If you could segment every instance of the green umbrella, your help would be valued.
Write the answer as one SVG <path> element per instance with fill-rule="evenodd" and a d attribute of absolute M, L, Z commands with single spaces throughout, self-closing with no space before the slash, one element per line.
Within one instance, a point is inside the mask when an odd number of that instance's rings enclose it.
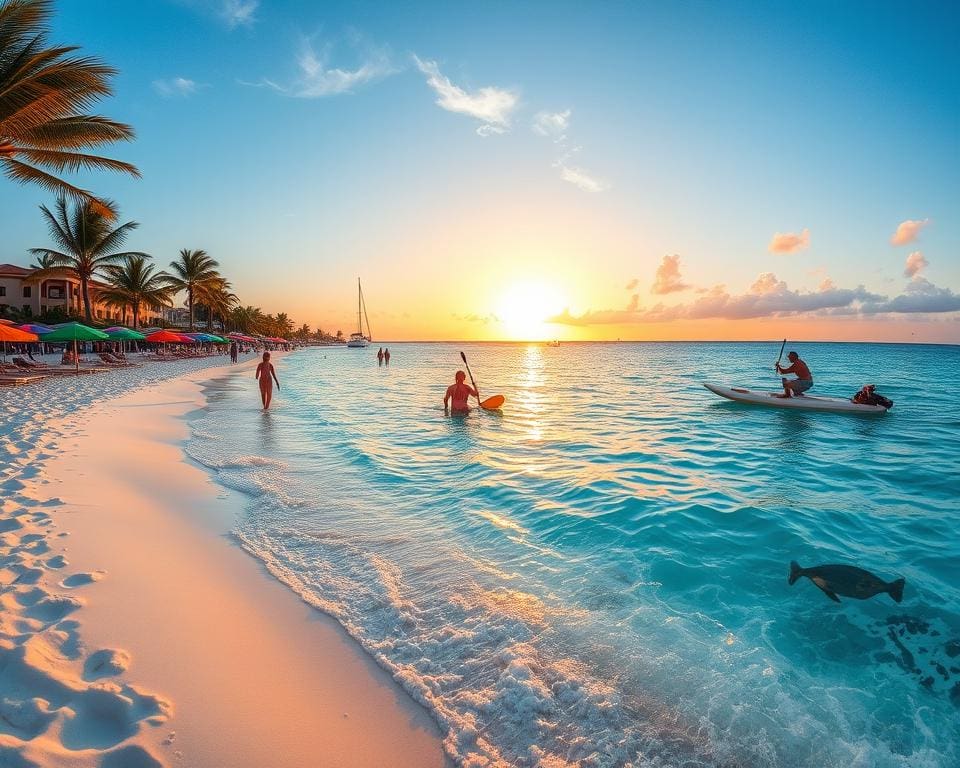
<path fill-rule="evenodd" d="M 79 360 L 77 346 L 77 341 L 97 341 L 110 340 L 110 336 L 98 330 L 76 322 L 69 322 L 61 325 L 50 333 L 42 334 L 41 340 L 45 342 L 66 342 L 73 341 L 76 365 L 76 372 L 79 373 Z"/>
<path fill-rule="evenodd" d="M 147 337 L 145 335 L 131 329 L 117 327 L 119 328 L 108 329 L 105 333 L 111 340 L 143 340 Z"/>

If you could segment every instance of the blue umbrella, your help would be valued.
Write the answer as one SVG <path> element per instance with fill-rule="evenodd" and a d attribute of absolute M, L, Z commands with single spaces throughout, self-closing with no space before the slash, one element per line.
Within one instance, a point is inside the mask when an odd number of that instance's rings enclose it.
<path fill-rule="evenodd" d="M 26 332 L 38 335 L 52 332 L 55 329 L 44 325 L 27 323 L 15 327 Z"/>

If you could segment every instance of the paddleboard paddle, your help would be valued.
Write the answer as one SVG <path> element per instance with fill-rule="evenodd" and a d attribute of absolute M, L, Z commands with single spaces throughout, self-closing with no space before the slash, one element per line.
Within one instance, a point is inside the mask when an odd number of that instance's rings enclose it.
<path fill-rule="evenodd" d="M 778 370 L 782 357 L 783 351 L 785 347 L 786 339 L 784 339 L 775 365 L 775 371 L 779 372 Z"/>
<path fill-rule="evenodd" d="M 477 399 L 480 407 L 486 410 L 495 410 L 500 408 L 505 401 L 504 395 L 496 395 L 486 399 L 487 400 L 480 401 L 479 391 L 464 353 L 461 350 L 460 355 L 469 375 L 474 389 L 477 394 Z"/>

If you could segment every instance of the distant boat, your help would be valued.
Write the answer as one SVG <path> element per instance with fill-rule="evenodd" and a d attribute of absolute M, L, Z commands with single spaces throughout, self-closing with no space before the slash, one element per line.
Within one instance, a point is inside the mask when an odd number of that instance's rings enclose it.
<path fill-rule="evenodd" d="M 370 328 L 359 278 L 358 279 L 358 304 L 357 331 L 351 334 L 347 344 L 347 348 L 366 348 L 372 339 L 372 335 Z M 367 334 L 365 336 L 363 332 L 364 321 L 366 321 Z"/>

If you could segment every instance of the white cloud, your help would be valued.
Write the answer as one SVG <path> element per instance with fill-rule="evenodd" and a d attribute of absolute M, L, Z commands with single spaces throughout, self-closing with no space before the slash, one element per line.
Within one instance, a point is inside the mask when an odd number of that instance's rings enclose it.
<path fill-rule="evenodd" d="M 860 286 L 851 289 L 839 288 L 827 278 L 816 291 L 792 290 L 772 273 L 762 273 L 743 294 L 732 294 L 723 286 L 714 286 L 689 303 L 673 305 L 658 304 L 649 308 L 639 307 L 633 296 L 625 309 L 590 310 L 580 315 L 571 315 L 568 309 L 549 320 L 555 323 L 578 326 L 662 322 L 681 320 L 728 319 L 732 320 L 771 317 L 815 315 L 874 315 L 892 313 L 939 313 L 960 311 L 960 296 L 947 288 L 940 288 L 919 277 L 909 283 L 904 293 L 891 299 L 871 292 Z"/>
<path fill-rule="evenodd" d="M 918 276 L 921 271 L 930 264 L 920 251 L 914 251 L 907 256 L 905 264 L 904 276 L 911 278 Z"/>
<path fill-rule="evenodd" d="M 915 240 L 921 229 L 931 223 L 928 218 L 923 220 L 906 220 L 900 223 L 890 241 L 893 246 L 906 244 Z"/>
<path fill-rule="evenodd" d="M 161 96 L 165 98 L 180 97 L 187 97 L 196 93 L 200 86 L 194 81 L 190 79 L 181 77 L 176 77 L 168 79 L 160 79 L 154 80 L 152 84 L 155 91 Z"/>
<path fill-rule="evenodd" d="M 657 269 L 655 280 L 651 288 L 651 293 L 659 295 L 688 290 L 691 286 L 682 282 L 679 266 L 680 256 L 676 255 L 666 255 L 662 257 L 661 263 Z"/>
<path fill-rule="evenodd" d="M 563 142 L 566 138 L 566 133 L 569 127 L 571 111 L 568 109 L 562 112 L 557 112 L 553 113 L 544 111 L 539 112 L 534 116 L 532 127 L 535 132 L 539 134 L 553 139 L 558 142 Z"/>
<path fill-rule="evenodd" d="M 921 276 L 917 275 L 908 283 L 904 293 L 888 301 L 874 303 L 867 306 L 864 310 L 873 313 L 939 313 L 960 311 L 960 295 L 947 288 L 938 287 Z"/>
<path fill-rule="evenodd" d="M 427 76 L 427 83 L 438 96 L 436 104 L 445 110 L 473 117 L 482 123 L 476 132 L 482 136 L 506 132 L 509 128 L 512 115 L 519 103 L 519 96 L 512 90 L 490 86 L 483 87 L 471 93 L 459 88 L 440 72 L 436 62 L 422 60 L 414 54 L 413 59 L 422 73 Z"/>
<path fill-rule="evenodd" d="M 594 193 L 603 191 L 607 189 L 608 185 L 604 182 L 592 176 L 582 169 L 577 167 L 571 166 L 562 160 L 556 164 L 560 171 L 560 175 L 562 179 L 576 186 L 585 191 Z"/>
<path fill-rule="evenodd" d="M 255 13 L 259 6 L 259 0 L 223 0 L 220 11 L 220 15 L 231 29 L 240 26 L 251 26 L 255 21 Z"/>
<path fill-rule="evenodd" d="M 804 228 L 800 233 L 775 233 L 768 246 L 769 251 L 773 253 L 791 253 L 808 248 L 810 236 L 809 229 Z"/>
<path fill-rule="evenodd" d="M 297 75 L 290 84 L 283 85 L 265 77 L 256 83 L 240 82 L 245 85 L 257 87 L 266 86 L 286 95 L 298 98 L 319 98 L 352 92 L 360 86 L 388 76 L 396 71 L 391 63 L 388 50 L 367 45 L 355 38 L 351 43 L 352 47 L 361 49 L 363 61 L 354 70 L 329 65 L 335 47 L 330 42 L 317 51 L 310 39 L 305 39 L 297 56 Z"/>

